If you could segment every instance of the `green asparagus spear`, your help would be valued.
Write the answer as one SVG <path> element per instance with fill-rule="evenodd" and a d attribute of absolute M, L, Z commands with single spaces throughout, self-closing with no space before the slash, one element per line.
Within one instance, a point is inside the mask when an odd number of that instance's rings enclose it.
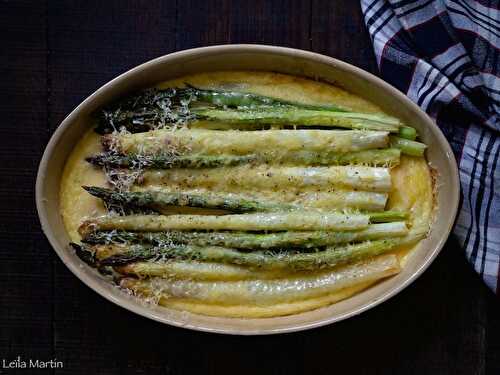
<path fill-rule="evenodd" d="M 369 223 L 369 214 L 307 211 L 290 211 L 292 212 L 260 213 L 221 215 L 137 215 L 121 216 L 107 215 L 87 220 L 80 227 L 80 234 L 84 235 L 92 231 L 107 230 L 145 231 L 160 232 L 171 230 L 221 230 L 258 231 L 267 230 L 271 231 L 292 230 L 354 230 L 366 228 Z"/>
<path fill-rule="evenodd" d="M 301 208 L 300 206 L 291 204 L 261 200 L 253 200 L 214 193 L 196 194 L 191 194 L 172 192 L 167 193 L 158 191 L 124 192 L 98 187 L 91 187 L 83 186 L 84 189 L 94 196 L 100 198 L 109 204 L 120 206 L 120 205 L 154 209 L 163 208 L 170 206 L 184 206 L 214 209 L 221 209 L 239 213 L 257 211 L 283 211 Z"/>
<path fill-rule="evenodd" d="M 371 240 L 403 236 L 407 234 L 408 230 L 404 222 L 391 222 L 393 223 L 373 224 L 364 229 L 356 231 L 334 232 L 324 232 L 320 231 L 310 232 L 283 232 L 264 234 L 259 234 L 243 232 L 187 232 L 179 231 L 157 232 L 140 232 L 118 231 L 93 232 L 86 235 L 82 241 L 91 244 L 135 243 L 150 244 L 157 246 L 170 243 L 200 246 L 216 246 L 252 250 L 256 250 L 293 247 L 312 248 L 356 241 Z"/>
<path fill-rule="evenodd" d="M 378 212 L 384 210 L 388 198 L 388 194 L 375 192 L 344 190 L 340 189 L 319 191 L 306 191 L 298 192 L 291 189 L 272 191 L 262 190 L 242 191 L 239 189 L 219 190 L 216 192 L 204 189 L 180 189 L 174 184 L 160 187 L 150 185 L 134 187 L 133 191 L 140 192 L 147 192 L 152 191 L 164 194 L 174 194 L 174 196 L 180 193 L 190 196 L 201 196 L 205 197 L 214 195 L 236 201 L 254 201 L 264 203 L 280 204 L 281 207 L 286 208 L 299 207 L 307 209 L 332 210 L 340 210 L 344 209 L 353 210 L 360 210 L 370 212 Z"/>
<path fill-rule="evenodd" d="M 256 155 L 235 156 L 227 155 L 213 156 L 203 155 L 181 156 L 159 155 L 152 156 L 134 155 L 119 155 L 108 153 L 104 153 L 85 158 L 89 163 L 100 166 L 105 166 L 125 168 L 150 169 L 190 168 L 211 168 L 240 165 L 250 163 L 259 159 Z"/>
<path fill-rule="evenodd" d="M 309 270 L 335 266 L 352 262 L 382 254 L 394 250 L 403 245 L 412 244 L 423 238 L 423 235 L 412 235 L 404 237 L 362 242 L 357 244 L 334 247 L 328 247 L 327 250 L 308 253 L 258 252 L 241 252 L 235 249 L 211 246 L 203 247 L 189 245 L 183 246 L 154 246 L 138 244 L 122 248 L 123 252 L 118 252 L 99 261 L 100 266 L 118 266 L 149 259 L 186 259 L 213 262 L 235 264 L 258 269 L 274 269 Z M 100 250 L 82 244 L 82 251 L 93 253 Z"/>
<path fill-rule="evenodd" d="M 407 139 L 402 138 L 394 136 L 390 136 L 391 147 L 399 148 L 403 154 L 420 157 L 424 156 L 424 152 L 427 147 L 425 144 Z"/>
<path fill-rule="evenodd" d="M 369 224 L 371 215 L 375 217 L 375 223 L 382 220 L 377 213 L 347 213 L 312 211 L 291 211 L 283 212 L 219 215 L 135 215 L 121 216 L 107 215 L 87 220 L 80 226 L 79 231 L 82 237 L 96 231 L 122 230 L 127 231 L 152 232 L 164 232 L 172 230 L 224 230 L 247 231 L 285 231 L 289 230 L 306 231 L 316 230 L 321 231 L 329 230 L 345 231 L 365 229 Z M 406 213 L 387 211 L 383 214 L 390 221 L 404 217 Z"/>
<path fill-rule="evenodd" d="M 177 89 L 178 94 L 190 97 L 191 101 L 205 102 L 220 107 L 227 107 L 238 108 L 266 106 L 291 106 L 308 109 L 317 109 L 333 111 L 345 111 L 347 110 L 336 105 L 330 104 L 314 105 L 295 102 L 278 99 L 256 94 L 232 91 L 224 90 L 217 90 L 201 89 L 188 85 L 187 89 Z"/>
<path fill-rule="evenodd" d="M 399 137 L 411 140 L 415 140 L 417 136 L 417 131 L 413 127 L 405 126 L 401 126 L 399 130 Z"/>
<path fill-rule="evenodd" d="M 281 155 L 281 158 L 274 159 L 274 161 L 298 165 L 315 165 L 319 166 L 338 165 L 350 165 L 359 164 L 373 166 L 395 166 L 399 164 L 401 151 L 395 148 L 389 148 L 387 149 L 367 150 L 342 154 L 338 154 L 333 152 L 325 152 L 321 153 L 301 151 L 303 152 L 288 153 Z M 271 157 L 268 163 L 273 161 Z"/>
<path fill-rule="evenodd" d="M 384 130 L 397 133 L 401 124 L 398 119 L 386 115 L 346 112 L 340 112 L 344 109 L 334 105 L 311 105 L 285 101 L 247 93 L 230 92 L 219 90 L 202 90 L 194 88 L 178 89 L 171 88 L 164 90 L 148 89 L 110 106 L 102 111 L 96 131 L 102 134 L 112 132 L 123 127 L 132 132 L 142 132 L 172 124 L 184 124 L 197 118 L 235 123 L 302 125 L 314 125 L 333 126 L 360 129 Z M 211 104 L 212 108 L 195 106 L 199 102 Z"/>
<path fill-rule="evenodd" d="M 400 125 L 402 125 L 398 119 L 384 115 L 347 112 L 336 112 L 320 110 L 314 110 L 290 107 L 261 107 L 256 109 L 244 110 L 230 110 L 203 108 L 191 110 L 198 118 L 213 121 L 218 121 L 241 124 L 268 125 L 292 125 L 315 126 L 329 126 L 356 129 L 377 130 L 398 133 Z"/>
<path fill-rule="evenodd" d="M 306 208 L 299 204 L 276 202 L 265 200 L 249 199 L 232 195 L 208 192 L 201 194 L 194 194 L 173 192 L 151 191 L 138 191 L 134 192 L 118 191 L 100 187 L 92 186 L 81 186 L 90 194 L 101 199 L 112 206 L 130 206 L 138 208 L 144 208 L 156 210 L 173 206 L 184 206 L 211 209 L 221 209 L 237 213 L 251 212 L 290 211 Z M 393 211 L 376 212 L 369 213 L 370 221 L 374 223 L 381 222 L 402 221 L 408 218 L 407 212 Z"/>
<path fill-rule="evenodd" d="M 253 154 L 241 156 L 227 155 L 220 155 L 216 156 L 206 155 L 177 156 L 159 155 L 119 155 L 106 153 L 90 156 L 85 160 L 94 165 L 126 168 L 149 169 L 192 168 L 213 168 L 258 162 L 267 164 L 282 163 L 296 165 L 315 165 L 319 166 L 360 164 L 374 166 L 394 166 L 400 163 L 400 149 L 393 149 L 370 150 L 341 154 L 330 152 L 312 152 L 302 151 L 278 154 L 274 153 L 257 155 Z"/>
<path fill-rule="evenodd" d="M 370 213 L 370 222 L 373 223 L 378 223 L 395 222 L 407 220 L 409 216 L 408 212 L 398 211 L 384 211 L 380 212 Z"/>

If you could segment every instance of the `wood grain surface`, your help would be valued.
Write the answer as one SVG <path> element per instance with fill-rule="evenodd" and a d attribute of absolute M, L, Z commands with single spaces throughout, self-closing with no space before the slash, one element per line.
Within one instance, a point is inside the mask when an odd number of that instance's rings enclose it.
<path fill-rule="evenodd" d="M 396 297 L 366 313 L 343 322 L 310 331 L 270 337 L 237 337 L 200 333 L 162 325 L 135 315 L 107 301 L 85 286 L 71 274 L 55 255 L 41 231 L 34 206 L 34 187 L 36 170 L 45 145 L 54 129 L 75 106 L 101 85 L 126 70 L 157 56 L 192 47 L 229 43 L 264 43 L 306 49 L 336 57 L 374 73 L 376 68 L 369 38 L 364 28 L 358 0 L 256 0 L 252 1 L 206 0 L 136 0 L 2 1 L 0 5 L 0 112 L 1 116 L 0 211 L 0 373 L 95 374 L 335 374 L 500 374 L 500 311 L 498 301 L 471 269 L 456 242 L 451 239 L 432 266 L 420 279 Z M 2 360 L 13 360 L 19 356 L 23 359 L 63 360 L 64 368 L 40 370 L 2 368 Z"/>

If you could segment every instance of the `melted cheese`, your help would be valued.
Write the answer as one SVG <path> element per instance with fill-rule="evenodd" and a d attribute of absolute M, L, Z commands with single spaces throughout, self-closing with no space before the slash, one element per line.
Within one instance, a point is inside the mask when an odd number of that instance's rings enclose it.
<path fill-rule="evenodd" d="M 199 88 L 219 88 L 240 90 L 279 98 L 291 101 L 298 101 L 310 104 L 328 104 L 332 102 L 359 112 L 382 112 L 376 105 L 336 87 L 327 84 L 280 74 L 261 72 L 214 72 L 194 75 L 163 83 L 158 87 L 170 87 L 181 86 L 187 82 Z M 68 233 L 72 241 L 78 242 L 80 238 L 77 230 L 84 218 L 100 216 L 106 212 L 100 200 L 91 196 L 80 187 L 84 185 L 106 186 L 105 176 L 100 170 L 85 162 L 86 157 L 101 150 L 100 137 L 90 129 L 75 148 L 66 165 L 61 183 L 60 203 L 62 217 Z M 432 218 L 433 208 L 433 188 L 430 170 L 424 159 L 402 157 L 400 165 L 390 171 L 393 186 L 386 208 L 407 210 L 411 212 L 410 222 L 413 230 L 428 230 Z M 223 306 L 186 299 L 170 298 L 161 298 L 159 303 L 169 307 L 208 315 L 242 317 L 268 317 L 292 314 L 325 306 L 346 298 L 368 287 L 372 283 L 365 283 L 320 297 L 277 304 L 273 306 L 243 305 Z M 414 246 L 399 250 L 399 255 L 403 265 Z"/>

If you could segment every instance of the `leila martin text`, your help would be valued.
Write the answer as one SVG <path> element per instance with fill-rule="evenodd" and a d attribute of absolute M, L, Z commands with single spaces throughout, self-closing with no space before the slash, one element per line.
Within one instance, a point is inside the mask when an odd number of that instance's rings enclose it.
<path fill-rule="evenodd" d="M 12 360 L 1 359 L 2 368 L 7 369 L 16 369 L 31 368 L 46 369 L 63 368 L 63 362 L 55 359 L 51 360 L 29 359 L 22 359 L 19 355 L 16 359 Z"/>

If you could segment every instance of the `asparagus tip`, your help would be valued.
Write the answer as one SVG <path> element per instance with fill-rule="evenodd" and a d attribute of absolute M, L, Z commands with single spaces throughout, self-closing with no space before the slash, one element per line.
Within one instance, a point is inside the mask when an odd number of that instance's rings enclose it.
<path fill-rule="evenodd" d="M 82 246 L 76 243 L 72 242 L 70 242 L 70 246 L 74 249 L 77 256 L 84 262 L 89 265 L 93 267 L 97 267 L 97 263 L 95 258 L 93 254 Z"/>
<path fill-rule="evenodd" d="M 85 161 L 91 164 L 96 165 L 103 165 L 101 158 L 100 159 L 99 155 L 93 155 L 85 158 Z"/>
<path fill-rule="evenodd" d="M 90 194 L 94 196 L 99 198 L 103 198 L 107 197 L 110 193 L 110 191 L 108 189 L 100 187 L 94 186 L 81 186 L 82 188 Z"/>

